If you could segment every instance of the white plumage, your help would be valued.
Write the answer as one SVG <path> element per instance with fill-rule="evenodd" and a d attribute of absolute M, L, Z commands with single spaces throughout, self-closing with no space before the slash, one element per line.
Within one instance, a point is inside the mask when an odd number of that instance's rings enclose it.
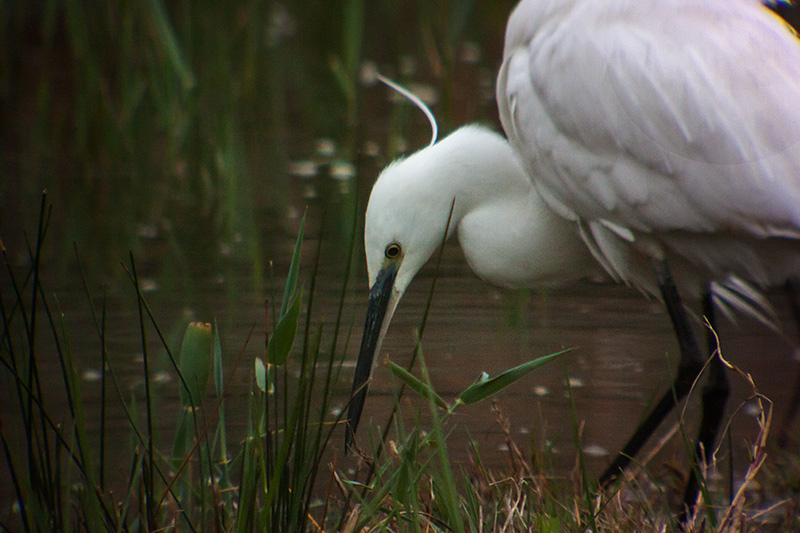
<path fill-rule="evenodd" d="M 503 64 L 498 78 L 497 97 L 502 122 L 510 141 L 525 162 L 536 188 L 552 209 L 576 223 L 591 251 L 613 277 L 656 294 L 649 256 L 666 259 L 682 292 L 697 296 L 704 280 L 722 279 L 732 274 L 763 286 L 778 284 L 800 269 L 800 42 L 780 19 L 754 0 L 653 0 L 646 2 L 623 0 L 521 1 L 508 21 Z"/>
<path fill-rule="evenodd" d="M 370 285 L 370 300 L 348 417 L 348 447 L 357 428 L 371 367 L 394 310 L 407 285 L 441 242 L 450 207 L 454 205 L 451 225 L 473 270 L 487 281 L 508 286 L 533 286 L 573 280 L 603 268 L 613 278 L 664 300 L 678 337 L 682 360 L 672 389 L 662 398 L 603 476 L 606 482 L 623 468 L 681 396 L 685 395 L 705 362 L 677 294 L 698 299 L 709 288 L 719 308 L 741 310 L 769 322 L 769 305 L 757 290 L 800 276 L 800 43 L 788 26 L 755 0 L 522 0 L 509 19 L 497 90 L 499 113 L 508 141 L 480 127 L 463 127 L 440 142 L 389 166 L 379 177 L 370 196 L 365 225 L 365 244 Z M 710 454 L 728 391 L 722 362 L 712 360 L 699 447 Z M 691 508 L 698 489 L 691 480 L 684 501 Z"/>
<path fill-rule="evenodd" d="M 592 273 L 597 267 L 571 223 L 547 208 L 535 190 L 516 153 L 503 137 L 483 127 L 472 125 L 461 128 L 436 144 L 391 164 L 382 172 L 373 189 L 366 214 L 365 237 L 370 287 L 384 262 L 384 247 L 393 242 L 400 244 L 405 253 L 394 284 L 401 292 L 442 241 L 450 210 L 453 205 L 450 234 L 457 233 L 467 261 L 479 276 L 493 283 L 508 287 L 522 287 L 571 281 Z"/>

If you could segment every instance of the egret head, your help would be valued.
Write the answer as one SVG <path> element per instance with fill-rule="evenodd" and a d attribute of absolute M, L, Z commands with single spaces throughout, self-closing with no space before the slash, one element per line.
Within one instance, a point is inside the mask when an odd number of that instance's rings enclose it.
<path fill-rule="evenodd" d="M 361 414 L 373 360 L 379 349 L 397 304 L 413 278 L 443 241 L 454 198 L 449 187 L 444 186 L 440 177 L 448 175 L 442 164 L 442 145 L 448 146 L 446 140 L 420 151 L 407 158 L 394 162 L 381 173 L 371 193 L 365 219 L 365 247 L 370 289 L 367 316 L 353 386 L 353 393 L 348 414 L 348 426 L 346 432 L 346 449 L 350 448 Z"/>
<path fill-rule="evenodd" d="M 346 432 L 346 449 L 350 447 L 360 418 L 372 365 L 397 304 L 413 278 L 442 242 L 458 228 L 464 245 L 464 220 L 476 213 L 467 237 L 493 241 L 498 234 L 506 235 L 506 220 L 516 215 L 507 213 L 496 224 L 492 218 L 502 204 L 498 199 L 523 199 L 522 206 L 527 206 L 531 184 L 513 149 L 502 136 L 478 125 L 468 125 L 457 130 L 442 140 L 388 166 L 380 175 L 373 188 L 366 213 L 365 228 L 365 247 L 370 287 L 369 306 L 355 376 Z M 476 239 L 471 239 L 471 249 L 464 249 L 468 262 L 473 258 L 471 265 L 483 263 L 495 264 L 493 256 L 487 261 L 474 261 L 487 247 L 474 245 Z M 487 222 L 502 226 L 496 231 L 482 232 L 488 226 Z M 497 281 L 504 282 L 517 278 L 505 276 Z M 479 273 L 490 274 L 490 269 L 478 268 Z M 491 210 L 478 208 L 490 204 L 495 207 Z M 524 219 L 529 221 L 534 217 L 526 212 Z M 552 227 L 542 223 L 542 228 Z"/>

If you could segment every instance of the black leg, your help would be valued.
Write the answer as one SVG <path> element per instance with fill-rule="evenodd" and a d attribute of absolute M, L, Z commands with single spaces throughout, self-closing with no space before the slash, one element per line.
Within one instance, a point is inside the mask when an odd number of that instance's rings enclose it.
<path fill-rule="evenodd" d="M 711 464 L 714 448 L 721 423 L 724 417 L 725 407 L 729 393 L 729 384 L 724 363 L 716 352 L 717 346 L 716 337 L 710 329 L 707 333 L 707 342 L 709 353 L 712 358 L 708 367 L 708 381 L 702 392 L 702 417 L 689 479 L 684 494 L 683 507 L 679 522 L 684 523 L 695 507 L 700 487 L 698 477 L 701 465 L 700 459 L 701 455 L 705 464 Z M 708 292 L 704 300 L 703 312 L 712 328 L 716 328 L 712 298 Z"/>
<path fill-rule="evenodd" d="M 677 373 L 671 388 L 667 391 L 649 414 L 640 424 L 632 436 L 612 463 L 601 476 L 599 481 L 602 486 L 615 479 L 637 453 L 673 408 L 677 402 L 685 397 L 703 367 L 704 361 L 673 279 L 665 262 L 657 261 L 655 265 L 658 284 L 677 337 L 680 349 L 680 358 Z"/>
<path fill-rule="evenodd" d="M 800 408 L 800 369 L 798 369 L 794 382 L 792 398 L 791 399 L 778 435 L 777 442 L 782 449 L 787 447 L 789 430 Z M 794 277 L 786 281 L 785 288 L 795 321 L 796 332 L 798 340 L 798 344 L 800 344 L 800 277 Z"/>

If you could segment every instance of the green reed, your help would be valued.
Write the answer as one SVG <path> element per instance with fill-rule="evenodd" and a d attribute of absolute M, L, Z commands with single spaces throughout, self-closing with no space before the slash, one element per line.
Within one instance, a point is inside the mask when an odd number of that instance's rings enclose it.
<path fill-rule="evenodd" d="M 473 443 L 473 465 L 457 465 L 450 456 L 447 443 L 454 439 L 454 414 L 463 406 L 487 400 L 548 362 L 564 355 L 560 352 L 525 363 L 491 378 L 482 376 L 449 403 L 433 389 L 427 370 L 419 335 L 414 344 L 419 373 L 389 362 L 389 371 L 398 381 L 397 412 L 383 436 L 360 435 L 371 443 L 361 458 L 373 466 L 370 473 L 345 474 L 349 459 L 336 454 L 342 436 L 341 413 L 331 412 L 335 385 L 340 378 L 353 324 L 345 324 L 348 272 L 344 276 L 336 318 L 328 325 L 314 308 L 323 239 L 318 239 L 310 274 L 301 269 L 304 225 L 300 228 L 278 312 L 267 321 L 270 334 L 264 353 L 251 368 L 244 355 L 251 338 L 243 339 L 238 354 L 226 354 L 216 325 L 193 322 L 186 327 L 180 350 L 174 354 L 153 310 L 142 291 L 133 256 L 124 266 L 136 304 L 136 327 L 142 348 L 142 387 L 130 391 L 119 376 L 119 359 L 110 355 L 107 340 L 117 323 L 108 313 L 104 297 L 98 310 L 86 276 L 83 281 L 102 359 L 100 421 L 93 421 L 78 369 L 82 366 L 58 299 L 47 290 L 41 262 L 51 211 L 43 196 L 36 233 L 28 242 L 28 267 L 12 266 L 4 249 L 5 278 L 0 287 L 0 358 L 5 413 L 0 425 L 3 463 L 14 505 L 0 510 L 0 529 L 28 531 L 152 531 L 168 528 L 183 531 L 282 531 L 357 530 L 446 531 L 487 530 L 503 531 L 589 529 L 600 531 L 634 531 L 659 525 L 676 526 L 663 485 L 647 471 L 609 491 L 599 491 L 584 462 L 578 412 L 569 390 L 577 465 L 574 489 L 541 466 L 549 463 L 547 445 L 536 451 L 536 459 L 528 459 L 512 439 L 498 409 L 495 413 L 509 445 L 510 470 L 498 473 L 484 467 L 477 444 Z M 757 512 L 748 510 L 740 496 L 726 508 L 714 484 L 703 486 L 710 501 L 690 528 L 726 531 L 734 524 L 764 525 Z M 244 411 L 235 412 L 245 427 L 243 437 L 229 428 L 230 382 L 236 374 L 246 373 L 251 385 Z M 178 401 L 165 401 L 164 386 L 154 387 L 154 361 L 161 356 L 177 379 L 170 385 Z M 106 413 L 112 404 L 120 405 L 130 444 L 113 443 Z M 766 403 L 761 415 L 762 432 L 747 479 L 753 479 L 759 468 L 771 413 Z M 420 397 L 419 412 L 402 412 L 400 398 L 404 389 Z M 56 361 L 60 378 L 43 382 L 43 361 Z M 226 376 L 222 369 L 225 359 L 234 361 Z"/>

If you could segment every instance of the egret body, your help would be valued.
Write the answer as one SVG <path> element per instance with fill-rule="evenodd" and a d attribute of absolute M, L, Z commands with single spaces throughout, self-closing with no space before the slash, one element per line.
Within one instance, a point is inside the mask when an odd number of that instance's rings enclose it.
<path fill-rule="evenodd" d="M 783 283 L 800 272 L 800 42 L 785 24 L 756 0 L 522 0 L 509 19 L 497 88 L 498 109 L 508 141 L 477 127 L 463 128 L 442 141 L 390 166 L 377 179 L 366 214 L 365 240 L 370 286 L 370 302 L 349 415 L 348 447 L 358 424 L 372 362 L 397 303 L 412 278 L 441 242 L 451 204 L 455 201 L 450 231 L 456 232 L 471 268 L 487 281 L 507 286 L 532 286 L 576 279 L 601 266 L 611 277 L 664 301 L 674 326 L 681 351 L 680 369 L 672 387 L 641 426 L 658 424 L 689 387 L 704 364 L 680 296 L 697 299 L 709 293 L 704 313 L 711 314 L 711 299 L 719 306 L 751 312 L 765 306 L 750 284 L 760 288 Z M 603 478 L 614 477 L 655 428 L 638 431 Z M 703 448 L 710 454 L 718 422 L 704 422 L 721 415 L 719 400 L 715 408 L 704 409 Z M 707 395 L 725 399 L 728 384 L 718 362 Z M 687 503 L 697 492 L 687 488 Z"/>
<path fill-rule="evenodd" d="M 658 294 L 649 259 L 666 259 L 682 293 L 697 294 L 705 282 L 734 274 L 764 287 L 777 284 L 800 272 L 800 69 L 800 42 L 780 20 L 756 0 L 661 0 L 646 2 L 623 0 L 522 1 L 511 15 L 507 28 L 503 63 L 498 77 L 497 100 L 503 127 L 548 206 L 577 225 L 594 255 L 614 278 Z"/>

